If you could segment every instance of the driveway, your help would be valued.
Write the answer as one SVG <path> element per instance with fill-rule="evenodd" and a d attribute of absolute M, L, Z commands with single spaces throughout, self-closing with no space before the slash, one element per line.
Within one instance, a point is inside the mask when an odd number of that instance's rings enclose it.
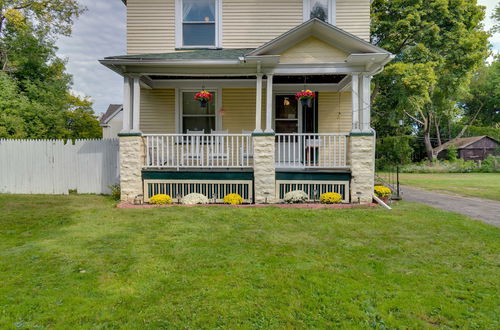
<path fill-rule="evenodd" d="M 462 214 L 474 219 L 477 219 L 500 228 L 500 201 L 496 201 L 477 198 L 457 196 L 458 195 L 451 195 L 407 187 L 402 187 L 403 199 L 412 202 L 417 202 L 448 211 Z"/>

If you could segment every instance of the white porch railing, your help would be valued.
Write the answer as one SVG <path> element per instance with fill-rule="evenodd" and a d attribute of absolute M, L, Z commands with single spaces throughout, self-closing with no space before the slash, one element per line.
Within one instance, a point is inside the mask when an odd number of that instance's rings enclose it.
<path fill-rule="evenodd" d="M 145 167 L 153 169 L 180 168 L 249 168 L 253 167 L 253 153 L 252 138 L 250 134 L 165 134 L 161 135 L 144 135 L 146 139 L 146 156 Z"/>
<path fill-rule="evenodd" d="M 348 167 L 348 159 L 347 155 L 348 147 L 348 134 L 308 134 L 310 133 L 300 134 L 295 133 L 293 134 L 277 134 L 276 151 L 276 168 L 312 168 L 339 169 Z"/>

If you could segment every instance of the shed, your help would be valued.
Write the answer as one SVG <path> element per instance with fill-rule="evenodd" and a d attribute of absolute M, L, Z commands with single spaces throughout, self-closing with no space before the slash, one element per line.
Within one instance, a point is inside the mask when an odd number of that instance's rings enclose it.
<path fill-rule="evenodd" d="M 477 136 L 475 137 L 462 138 L 447 142 L 444 145 L 443 143 L 444 149 L 437 157 L 441 159 L 446 158 L 449 149 L 453 144 L 458 150 L 458 157 L 464 160 L 472 160 L 477 161 L 486 159 L 489 155 L 493 155 L 500 147 L 500 142 L 488 136 Z"/>

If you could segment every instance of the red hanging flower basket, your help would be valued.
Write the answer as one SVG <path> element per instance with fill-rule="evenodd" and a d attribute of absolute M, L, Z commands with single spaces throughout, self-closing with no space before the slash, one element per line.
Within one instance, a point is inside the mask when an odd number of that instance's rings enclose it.
<path fill-rule="evenodd" d="M 205 90 L 203 90 L 195 95 L 195 100 L 199 101 L 202 108 L 203 107 L 207 107 L 207 104 L 212 100 L 213 96 L 211 93 Z"/>

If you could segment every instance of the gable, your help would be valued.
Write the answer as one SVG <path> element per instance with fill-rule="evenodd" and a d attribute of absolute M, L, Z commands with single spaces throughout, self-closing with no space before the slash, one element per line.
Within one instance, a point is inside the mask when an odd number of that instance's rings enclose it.
<path fill-rule="evenodd" d="M 350 55 L 344 51 L 334 47 L 319 39 L 313 36 L 311 36 L 301 41 L 287 49 L 280 54 L 280 63 L 319 63 L 340 62 L 344 62 L 347 58 Z"/>

